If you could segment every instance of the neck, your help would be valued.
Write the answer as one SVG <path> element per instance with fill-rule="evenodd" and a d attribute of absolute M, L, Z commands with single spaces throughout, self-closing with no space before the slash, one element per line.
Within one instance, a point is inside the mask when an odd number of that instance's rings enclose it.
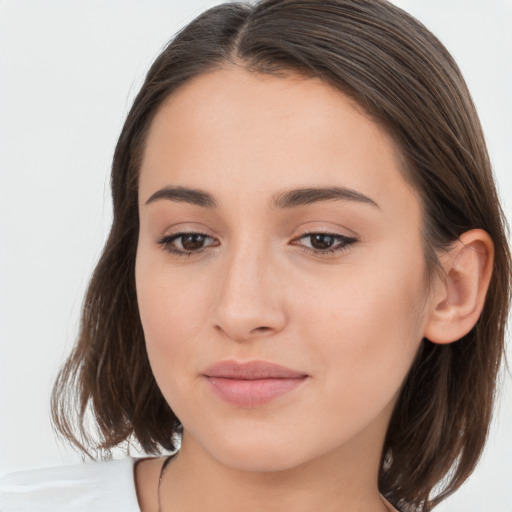
<path fill-rule="evenodd" d="M 160 495 L 162 512 L 177 510 L 181 512 L 195 512 L 199 510 L 211 512 L 279 512 L 286 510 L 297 512 L 308 512 L 320 510 L 324 512 L 361 512 L 370 510 L 386 512 L 390 510 L 378 492 L 377 481 L 381 444 L 362 439 L 354 441 L 350 448 L 343 447 L 289 468 L 272 471 L 249 471 L 231 466 L 211 456 L 190 436 L 185 432 L 180 450 L 167 467 L 161 482 Z"/>

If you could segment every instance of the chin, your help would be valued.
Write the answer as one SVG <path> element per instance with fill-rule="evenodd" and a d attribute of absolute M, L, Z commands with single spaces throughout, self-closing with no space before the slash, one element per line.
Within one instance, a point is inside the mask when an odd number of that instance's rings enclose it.
<path fill-rule="evenodd" d="M 261 434 L 240 436 L 233 435 L 219 436 L 215 438 L 215 443 L 211 442 L 213 438 L 209 438 L 207 443 L 203 444 L 203 448 L 219 463 L 234 470 L 250 472 L 267 473 L 291 470 L 320 455 L 323 447 L 315 447 L 315 443 L 309 443 L 303 439 L 295 439 L 281 435 L 271 439 Z"/>
<path fill-rule="evenodd" d="M 283 471 L 294 467 L 304 461 L 304 454 L 301 455 L 300 445 L 290 439 L 283 439 L 283 435 L 272 438 L 260 431 L 256 431 L 253 436 L 246 429 L 241 432 L 225 429 L 219 431 L 211 428 L 208 433 L 200 433 L 196 436 L 189 431 L 184 437 L 184 444 L 188 444 L 193 451 L 198 449 L 220 464 L 234 470 L 252 472 L 270 472 Z"/>
<path fill-rule="evenodd" d="M 297 453 L 287 453 L 286 452 L 267 449 L 249 450 L 223 451 L 217 459 L 220 463 L 235 470 L 240 471 L 260 473 L 273 473 L 293 469 L 305 461 L 299 457 Z"/>

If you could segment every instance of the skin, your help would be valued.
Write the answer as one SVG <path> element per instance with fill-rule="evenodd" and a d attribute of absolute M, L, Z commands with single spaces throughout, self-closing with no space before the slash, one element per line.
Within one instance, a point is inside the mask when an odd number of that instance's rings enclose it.
<path fill-rule="evenodd" d="M 340 92 L 318 80 L 292 75 L 284 78 L 256 75 L 234 65 L 197 77 L 170 96 L 160 108 L 150 128 L 141 169 L 139 190 L 140 232 L 136 264 L 137 297 L 152 371 L 164 396 L 185 427 L 181 450 L 167 469 L 160 491 L 163 511 L 347 511 L 389 510 L 377 491 L 377 477 L 384 437 L 396 399 L 431 319 L 437 297 L 429 296 L 421 240 L 422 213 L 418 197 L 402 177 L 397 150 L 389 135 Z M 264 405 L 247 409 L 226 403 L 212 393 L 201 374 L 207 366 L 224 359 L 271 361 L 309 375 L 299 388 Z M 271 207 L 272 198 L 284 191 L 298 188 L 336 186 L 358 192 L 371 200 L 331 199 L 285 209 Z M 138 465 L 137 485 L 142 511 L 157 510 L 156 483 L 161 459 Z M 171 185 L 199 189 L 213 195 L 219 206 L 212 208 L 162 198 L 147 202 L 155 192 Z M 183 249 L 183 237 L 163 247 L 157 240 L 182 232 L 204 233 L 204 242 L 191 257 L 178 257 L 169 249 Z M 307 234 L 332 233 L 356 240 L 333 254 L 305 252 L 318 247 Z M 331 246 L 342 246 L 342 239 L 327 239 Z"/>

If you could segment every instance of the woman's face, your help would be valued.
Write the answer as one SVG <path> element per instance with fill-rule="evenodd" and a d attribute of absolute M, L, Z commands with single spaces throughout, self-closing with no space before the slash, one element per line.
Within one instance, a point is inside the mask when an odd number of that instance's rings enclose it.
<path fill-rule="evenodd" d="M 418 197 L 401 176 L 395 147 L 387 134 L 352 104 L 346 96 L 317 79 L 268 77 L 249 73 L 239 68 L 227 67 L 193 79 L 167 99 L 151 124 L 141 170 L 139 195 L 140 231 L 136 267 L 137 298 L 152 370 L 163 395 L 184 426 L 183 443 L 235 468 L 264 471 L 289 468 L 318 457 L 340 453 L 378 458 L 396 396 L 418 350 L 428 318 L 429 304 L 421 239 L 421 215 Z M 293 373 L 259 371 L 244 373 L 239 364 L 256 361 L 272 363 L 291 369 Z M 211 365 L 228 361 L 227 368 L 211 369 Z"/>

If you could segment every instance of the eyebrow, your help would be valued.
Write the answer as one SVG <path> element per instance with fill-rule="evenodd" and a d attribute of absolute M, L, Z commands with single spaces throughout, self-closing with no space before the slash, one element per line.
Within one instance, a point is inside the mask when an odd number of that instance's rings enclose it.
<path fill-rule="evenodd" d="M 363 194 L 348 188 L 340 187 L 307 187 L 280 192 L 274 196 L 271 203 L 272 208 L 276 209 L 287 209 L 311 204 L 322 201 L 336 200 L 340 201 L 353 201 L 367 204 L 380 208 L 374 200 Z M 179 186 L 167 186 L 157 191 L 151 195 L 145 204 L 149 204 L 159 200 L 164 199 L 176 202 L 183 202 L 199 206 L 204 208 L 213 209 L 218 206 L 218 202 L 212 194 L 202 190 Z"/>

